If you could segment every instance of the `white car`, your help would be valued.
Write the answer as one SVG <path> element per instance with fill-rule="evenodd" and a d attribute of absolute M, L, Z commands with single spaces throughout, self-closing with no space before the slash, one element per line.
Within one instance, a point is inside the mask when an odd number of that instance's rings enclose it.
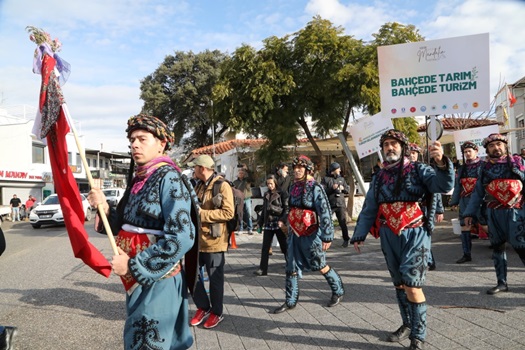
<path fill-rule="evenodd" d="M 106 200 L 111 207 L 116 207 L 124 195 L 125 189 L 121 188 L 108 188 L 102 190 L 106 198 Z"/>
<path fill-rule="evenodd" d="M 52 194 L 46 198 L 43 202 L 38 205 L 34 207 L 30 214 L 29 220 L 31 225 L 36 229 L 41 227 L 41 225 L 52 225 L 63 224 L 64 220 L 62 211 L 60 207 L 58 196 L 56 194 Z M 91 220 L 92 216 L 91 208 L 85 196 L 80 194 L 81 199 L 86 221 Z"/>

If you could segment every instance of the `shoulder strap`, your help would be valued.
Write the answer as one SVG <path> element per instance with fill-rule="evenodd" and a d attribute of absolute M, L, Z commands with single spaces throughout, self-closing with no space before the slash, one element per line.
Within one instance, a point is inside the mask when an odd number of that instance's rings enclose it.
<path fill-rule="evenodd" d="M 212 196 L 214 197 L 219 194 L 220 190 L 220 188 L 222 184 L 225 180 L 223 179 L 217 179 L 213 184 L 212 192 Z"/>

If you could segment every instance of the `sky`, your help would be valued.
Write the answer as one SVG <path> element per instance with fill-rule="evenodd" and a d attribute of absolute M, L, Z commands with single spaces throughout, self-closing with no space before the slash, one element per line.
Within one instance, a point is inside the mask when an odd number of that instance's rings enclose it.
<path fill-rule="evenodd" d="M 27 105 L 37 108 L 41 76 L 32 73 L 33 52 L 36 48 L 25 29 L 28 25 L 41 28 L 60 40 L 63 46 L 59 55 L 71 64 L 72 72 L 63 90 L 68 107 L 87 148 L 123 152 L 128 151 L 128 144 L 124 130 L 129 117 L 139 113 L 143 104 L 140 98 L 140 81 L 153 72 L 162 62 L 166 56 L 178 51 L 198 53 L 207 50 L 218 50 L 231 54 L 244 43 L 260 49 L 263 39 L 273 36 L 279 37 L 297 32 L 317 15 L 345 29 L 345 33 L 368 42 L 384 23 L 392 22 L 415 25 L 426 40 L 441 39 L 489 32 L 490 36 L 490 57 L 491 97 L 503 83 L 514 83 L 525 75 L 525 45 L 523 23 L 525 16 L 525 1 L 513 0 L 284 0 L 93 0 L 86 1 L 43 0 L 0 0 L 0 108 Z"/>

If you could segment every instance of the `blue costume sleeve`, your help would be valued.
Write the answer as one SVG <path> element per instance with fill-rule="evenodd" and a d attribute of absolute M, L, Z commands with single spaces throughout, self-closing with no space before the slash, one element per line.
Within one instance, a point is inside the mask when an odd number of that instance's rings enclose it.
<path fill-rule="evenodd" d="M 366 238 L 376 220 L 379 208 L 379 204 L 376 199 L 375 191 L 376 183 L 378 176 L 374 176 L 367 193 L 365 199 L 363 207 L 358 217 L 354 232 L 350 242 L 352 243 L 365 241 Z"/>
<path fill-rule="evenodd" d="M 183 258 L 185 253 L 192 248 L 196 234 L 195 228 L 191 219 L 191 205 L 192 197 L 195 196 L 193 189 L 187 188 L 181 179 L 181 175 L 176 171 L 171 171 L 162 178 L 160 185 L 159 198 L 164 224 L 163 226 L 164 236 L 158 238 L 157 242 L 130 259 L 128 264 L 132 275 L 142 285 L 150 286 L 171 271 L 177 262 Z"/>
<path fill-rule="evenodd" d="M 455 179 L 454 190 L 451 198 L 450 205 L 453 206 L 459 205 L 460 196 L 461 192 L 461 182 L 460 180 L 461 168 L 460 168 Z"/>
<path fill-rule="evenodd" d="M 332 214 L 327 195 L 322 186 L 316 183 L 313 188 L 313 199 L 315 210 L 318 216 L 319 224 L 318 234 L 323 242 L 332 242 L 334 237 L 334 228 L 332 220 Z"/>
<path fill-rule="evenodd" d="M 439 194 L 434 194 L 435 197 L 437 202 L 436 207 L 436 214 L 444 214 L 444 208 L 443 204 L 442 195 L 441 193 L 437 193 Z"/>
<path fill-rule="evenodd" d="M 434 193 L 446 193 L 453 189 L 454 183 L 454 169 L 451 161 L 447 158 L 443 156 L 443 159 L 446 163 L 446 168 L 437 170 L 430 166 L 422 163 L 418 163 L 420 173 L 420 177 L 425 185 L 429 192 Z"/>

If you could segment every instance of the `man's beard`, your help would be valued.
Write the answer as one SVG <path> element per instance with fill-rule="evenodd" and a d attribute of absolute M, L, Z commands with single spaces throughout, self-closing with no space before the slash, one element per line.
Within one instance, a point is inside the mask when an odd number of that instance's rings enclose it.
<path fill-rule="evenodd" d="M 400 159 L 400 155 L 395 153 L 389 153 L 386 157 L 387 162 L 392 163 L 393 163 L 399 160 Z"/>
<path fill-rule="evenodd" d="M 494 150 L 489 154 L 490 158 L 500 158 L 506 156 L 506 152 L 504 151 Z"/>

